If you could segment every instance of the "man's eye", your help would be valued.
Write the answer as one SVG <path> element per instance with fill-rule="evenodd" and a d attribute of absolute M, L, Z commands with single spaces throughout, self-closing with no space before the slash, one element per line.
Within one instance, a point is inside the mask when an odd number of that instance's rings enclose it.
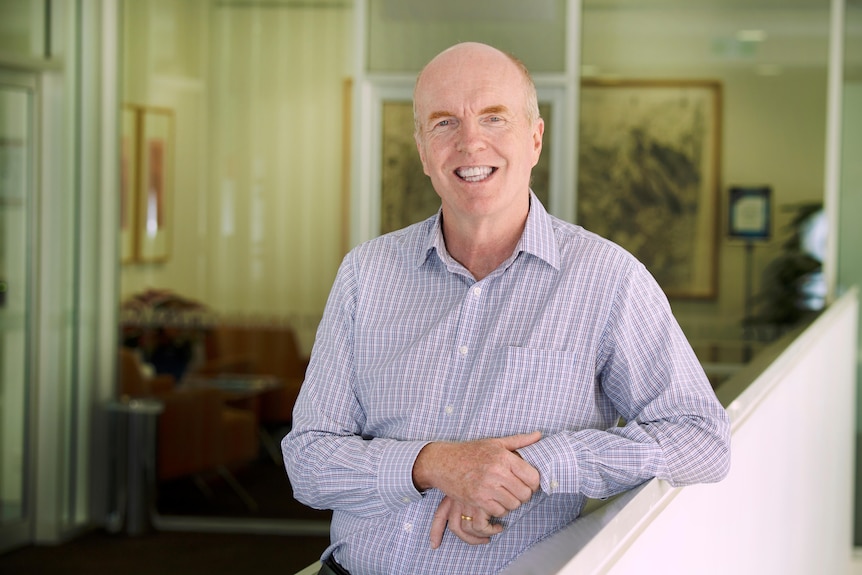
<path fill-rule="evenodd" d="M 442 120 L 435 124 L 439 127 L 445 127 L 451 124 L 451 121 L 449 120 Z"/>

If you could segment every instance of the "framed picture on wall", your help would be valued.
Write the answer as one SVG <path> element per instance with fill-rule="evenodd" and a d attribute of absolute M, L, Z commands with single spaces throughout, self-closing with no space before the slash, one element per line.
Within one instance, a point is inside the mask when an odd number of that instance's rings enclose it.
<path fill-rule="evenodd" d="M 124 105 L 121 114 L 120 171 L 120 188 L 119 192 L 120 214 L 120 257 L 122 263 L 130 263 L 135 259 L 136 247 L 136 222 L 138 167 L 139 127 L 138 123 L 139 113 L 139 107 L 132 105 Z"/>
<path fill-rule="evenodd" d="M 709 299 L 717 296 L 717 265 L 719 158 L 721 134 L 721 84 L 713 81 L 654 81 L 624 80 L 606 83 L 589 81 L 582 83 L 580 118 L 577 223 L 621 245 L 641 260 L 655 277 L 669 297 Z"/>
<path fill-rule="evenodd" d="M 732 186 L 729 191 L 728 232 L 730 238 L 750 240 L 769 240 L 771 233 L 771 188 L 767 186 Z"/>
<path fill-rule="evenodd" d="M 137 176 L 138 187 L 137 210 L 137 260 L 143 262 L 157 262 L 166 260 L 169 254 L 174 186 L 174 117 L 172 111 L 160 108 L 146 107 L 140 109 L 139 169 Z"/>

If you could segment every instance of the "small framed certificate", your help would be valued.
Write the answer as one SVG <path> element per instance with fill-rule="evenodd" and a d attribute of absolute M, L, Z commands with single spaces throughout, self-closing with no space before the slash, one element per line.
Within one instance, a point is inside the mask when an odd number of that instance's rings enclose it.
<path fill-rule="evenodd" d="M 734 186 L 730 188 L 729 197 L 729 228 L 728 233 L 731 238 L 751 240 L 769 240 L 771 233 L 771 188 L 767 186 L 751 187 Z"/>

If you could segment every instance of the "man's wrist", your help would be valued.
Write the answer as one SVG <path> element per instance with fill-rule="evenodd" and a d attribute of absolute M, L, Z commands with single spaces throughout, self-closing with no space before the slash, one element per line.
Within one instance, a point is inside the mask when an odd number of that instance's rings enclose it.
<path fill-rule="evenodd" d="M 434 466 L 433 461 L 436 454 L 439 450 L 440 444 L 436 442 L 432 442 L 427 444 L 419 451 L 413 465 L 412 476 L 414 485 L 419 492 L 424 492 L 434 487 L 433 480 L 433 474 Z"/>

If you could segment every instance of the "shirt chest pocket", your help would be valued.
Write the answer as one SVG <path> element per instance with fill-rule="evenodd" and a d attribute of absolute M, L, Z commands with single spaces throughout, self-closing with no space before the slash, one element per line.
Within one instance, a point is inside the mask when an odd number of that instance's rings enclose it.
<path fill-rule="evenodd" d="M 609 415 L 607 400 L 596 381 L 594 360 L 576 352 L 513 347 L 497 349 L 490 357 L 489 363 L 483 371 L 484 382 L 478 387 L 480 396 L 477 406 L 486 425 L 485 429 L 475 431 L 487 437 L 539 430 L 547 434 L 561 431 L 605 426 Z"/>

